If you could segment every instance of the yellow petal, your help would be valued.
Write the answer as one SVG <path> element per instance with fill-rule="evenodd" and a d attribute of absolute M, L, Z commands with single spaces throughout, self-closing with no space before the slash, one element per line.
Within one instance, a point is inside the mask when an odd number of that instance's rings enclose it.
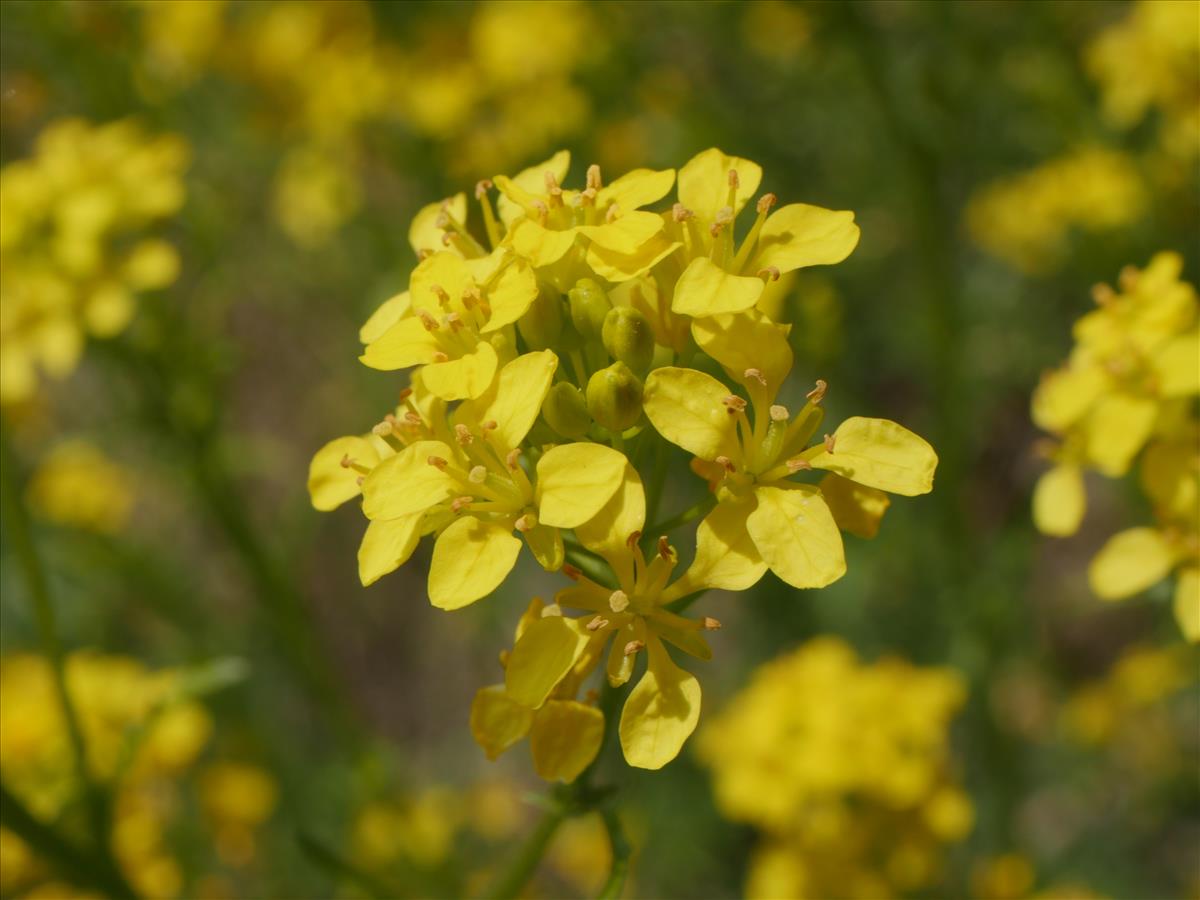
<path fill-rule="evenodd" d="M 390 520 L 374 520 L 369 523 L 358 552 L 358 565 L 360 580 L 363 586 L 369 586 L 383 576 L 393 571 L 409 559 L 420 538 L 420 525 L 423 513 L 414 513 L 407 516 Z"/>
<path fill-rule="evenodd" d="M 1115 477 L 1127 472 L 1134 458 L 1150 437 L 1158 411 L 1158 404 L 1150 398 L 1122 392 L 1107 394 L 1096 402 L 1086 421 L 1086 453 L 1089 460 L 1104 474 Z"/>
<path fill-rule="evenodd" d="M 719 503 L 702 521 L 697 530 L 695 558 L 684 577 L 669 588 L 664 598 L 668 602 L 693 591 L 708 588 L 736 591 L 746 590 L 760 580 L 768 568 L 747 530 L 747 519 L 754 508 L 754 502 L 745 501 L 740 503 Z"/>
<path fill-rule="evenodd" d="M 709 375 L 690 369 L 664 367 L 652 371 L 645 381 L 643 396 L 644 411 L 658 432 L 670 442 L 705 460 L 712 460 L 721 455 L 735 457 L 739 449 L 736 432 L 736 421 L 722 401 L 731 391 Z"/>
<path fill-rule="evenodd" d="M 1141 483 L 1157 514 L 1170 520 L 1187 521 L 1190 516 L 1193 520 L 1200 505 L 1200 469 L 1196 464 L 1196 434 L 1192 432 L 1189 440 L 1178 442 L 1157 441 L 1148 446 L 1140 462 Z"/>
<path fill-rule="evenodd" d="M 649 612 L 646 617 L 650 628 L 661 638 L 686 653 L 696 658 L 707 661 L 712 659 L 712 651 L 704 637 L 698 622 L 682 617 L 660 608 Z"/>
<path fill-rule="evenodd" d="M 318 510 L 329 511 L 360 494 L 361 489 L 358 483 L 361 473 L 352 468 L 342 467 L 341 462 L 346 457 L 368 468 L 373 468 L 379 460 L 379 453 L 367 437 L 348 436 L 336 439 L 326 444 L 315 454 L 310 464 L 307 485 L 313 507 Z"/>
<path fill-rule="evenodd" d="M 1156 584 L 1168 575 L 1175 561 L 1175 554 L 1159 530 L 1148 527 L 1138 527 L 1121 532 L 1111 537 L 1092 560 L 1088 570 L 1089 583 L 1094 593 L 1102 599 L 1117 600 L 1135 595 Z"/>
<path fill-rule="evenodd" d="M 453 419 L 476 428 L 483 422 L 494 421 L 497 426 L 491 438 L 497 446 L 507 450 L 519 448 L 536 420 L 558 364 L 558 359 L 552 351 L 546 350 L 524 354 L 508 363 L 501 369 L 491 389 L 479 398 L 463 403 Z"/>
<path fill-rule="evenodd" d="M 553 264 L 563 257 L 572 247 L 578 232 L 573 228 L 561 231 L 548 229 L 532 218 L 518 219 L 511 227 L 506 239 L 515 253 L 527 260 L 536 268 L 542 268 Z"/>
<path fill-rule="evenodd" d="M 893 493 L 911 497 L 931 491 L 937 462 L 937 455 L 927 441 L 891 420 L 860 417 L 850 417 L 836 429 L 833 453 L 823 450 L 810 460 L 811 466 L 834 472 L 853 481 Z"/>
<path fill-rule="evenodd" d="M 437 221 L 444 210 L 459 222 L 466 225 L 468 210 L 466 194 L 461 192 L 451 198 L 426 205 L 415 216 L 410 226 L 408 238 L 413 251 L 419 256 L 422 250 L 439 251 L 443 249 L 442 238 L 443 230 L 437 226 Z"/>
<path fill-rule="evenodd" d="M 1200 569 L 1193 567 L 1180 569 L 1175 590 L 1173 606 L 1176 620 L 1187 641 L 1200 644 Z"/>
<path fill-rule="evenodd" d="M 676 283 L 671 308 L 674 313 L 697 317 L 743 311 L 753 307 L 763 292 L 765 282 L 759 277 L 746 277 L 730 274 L 705 257 L 693 259 Z"/>
<path fill-rule="evenodd" d="M 487 290 L 487 300 L 491 310 L 487 323 L 480 329 L 481 333 L 490 333 L 517 321 L 527 310 L 537 295 L 538 289 L 534 272 L 525 260 L 515 259 L 507 265 Z"/>
<path fill-rule="evenodd" d="M 636 253 L 648 242 L 663 230 L 663 219 L 656 213 L 638 211 L 624 214 L 611 222 L 601 225 L 579 227 L 577 231 L 587 237 L 596 245 L 615 253 L 628 255 Z"/>
<path fill-rule="evenodd" d="M 719 209 L 728 205 L 729 185 L 729 171 L 737 171 L 739 184 L 734 205 L 735 212 L 739 211 L 758 189 L 762 175 L 761 167 L 749 160 L 728 156 L 715 147 L 695 155 L 678 173 L 678 197 L 683 206 L 691 210 L 703 219 L 711 221 Z"/>
<path fill-rule="evenodd" d="M 601 746 L 605 730 L 604 715 L 597 709 L 576 701 L 550 700 L 536 714 L 530 735 L 530 746 L 536 772 L 542 779 L 573 782 L 595 758 Z"/>
<path fill-rule="evenodd" d="M 1033 516 L 1036 527 L 1044 534 L 1061 537 L 1075 534 L 1081 523 L 1086 507 L 1086 498 L 1082 474 L 1076 465 L 1057 465 L 1046 472 L 1038 479 L 1033 496 Z"/>
<path fill-rule="evenodd" d="M 560 185 L 565 180 L 570 164 L 570 153 L 564 150 L 556 153 L 550 159 L 529 167 L 511 178 L 496 176 L 493 180 L 503 193 L 498 199 L 499 215 L 505 225 L 510 225 L 525 212 L 519 203 L 514 201 L 508 196 L 509 192 L 530 195 L 540 195 L 545 189 L 545 172 L 551 172 Z"/>
<path fill-rule="evenodd" d="M 875 538 L 883 516 L 890 504 L 890 498 L 882 491 L 856 483 L 833 473 L 828 473 L 818 485 L 839 529 L 865 539 Z"/>
<path fill-rule="evenodd" d="M 534 711 L 513 701 L 506 693 L 503 685 L 492 685 L 478 690 L 472 703 L 470 713 L 470 727 L 473 737 L 486 754 L 489 760 L 494 760 L 507 749 L 522 739 L 531 729 L 535 715 Z"/>
<path fill-rule="evenodd" d="M 701 691 L 698 679 L 674 664 L 659 640 L 651 635 L 646 643 L 649 656 L 647 671 L 631 692 L 623 709 L 619 727 L 620 740 L 626 761 L 632 766 L 647 769 L 660 769 L 677 756 L 684 743 L 694 730 L 699 719 L 701 700 Z"/>
<path fill-rule="evenodd" d="M 559 529 L 540 524 L 522 533 L 526 542 L 538 563 L 547 571 L 556 571 L 562 567 L 565 557 L 564 544 Z"/>
<path fill-rule="evenodd" d="M 1185 396 L 1200 393 L 1200 333 L 1194 331 L 1175 337 L 1162 346 L 1151 358 L 1151 366 L 1158 379 L 1158 389 L 1161 394 L 1168 397 Z"/>
<path fill-rule="evenodd" d="M 669 193 L 675 181 L 675 173 L 674 169 L 656 170 L 641 168 L 628 172 L 600 190 L 596 199 L 597 209 L 606 209 L 610 203 L 616 203 L 621 211 L 629 212 L 658 201 Z"/>
<path fill-rule="evenodd" d="M 792 367 L 793 355 L 787 339 L 789 327 L 776 324 L 757 310 L 751 309 L 742 313 L 724 314 L 692 320 L 692 334 L 698 345 L 723 366 L 730 378 L 745 386 L 751 381 L 744 375 L 748 369 L 758 369 L 766 380 L 767 395 L 774 399 Z"/>
<path fill-rule="evenodd" d="M 514 701 L 531 708 L 540 707 L 564 676 L 569 672 L 588 644 L 589 636 L 573 620 L 560 616 L 548 616 L 531 622 L 514 646 L 506 667 L 506 690 Z"/>
<path fill-rule="evenodd" d="M 632 466 L 626 464 L 623 470 L 621 485 L 599 513 L 586 522 L 575 527 L 576 537 L 590 550 L 600 555 L 611 565 L 621 585 L 632 584 L 633 568 L 633 557 L 627 543 L 629 536 L 635 532 L 641 532 L 645 524 L 645 496 L 640 478 Z"/>
<path fill-rule="evenodd" d="M 462 608 L 491 593 L 501 584 L 515 565 L 522 543 L 507 526 L 467 516 L 452 523 L 437 539 L 432 556 L 428 586 L 431 604 L 446 611 Z"/>
<path fill-rule="evenodd" d="M 488 341 L 480 341 L 473 350 L 459 358 L 426 365 L 422 370 L 422 379 L 429 391 L 440 398 L 449 401 L 478 397 L 488 390 L 495 378 L 498 362 L 496 351 Z"/>
<path fill-rule="evenodd" d="M 626 254 L 613 251 L 594 243 L 589 244 L 586 253 L 587 266 L 603 279 L 615 283 L 625 282 L 638 277 L 647 272 L 655 265 L 682 245 L 671 241 L 662 233 L 658 233 L 643 244 L 634 252 Z"/>
<path fill-rule="evenodd" d="M 1039 427 L 1048 431 L 1060 433 L 1082 418 L 1105 388 L 1108 379 L 1099 367 L 1088 365 L 1057 370 L 1044 374 L 1034 393 L 1032 403 L 1032 419 Z"/>
<path fill-rule="evenodd" d="M 439 345 L 433 333 L 426 330 L 420 318 L 410 316 L 399 319 L 382 334 L 366 346 L 360 361 L 367 366 L 379 370 L 389 371 L 429 363 L 439 349 Z"/>
<path fill-rule="evenodd" d="M 588 521 L 600 511 L 622 484 L 626 462 L 622 454 L 606 446 L 588 443 L 573 443 L 554 447 L 545 453 L 537 464 L 536 502 L 538 519 L 543 524 L 564 528 L 574 528 Z"/>
<path fill-rule="evenodd" d="M 405 291 L 390 298 L 382 303 L 361 327 L 359 333 L 359 341 L 365 345 L 371 344 L 379 338 L 410 311 L 411 307 L 409 292 Z"/>
<path fill-rule="evenodd" d="M 859 239 L 859 228 L 854 222 L 854 213 L 850 211 L 835 211 L 804 204 L 789 204 L 772 213 L 767 219 L 760 232 L 757 251 L 748 268 L 752 273 L 772 265 L 783 273 L 806 266 L 835 264 L 844 260 L 855 248 Z"/>
<path fill-rule="evenodd" d="M 450 497 L 454 489 L 454 481 L 449 475 L 428 462 L 430 456 L 453 461 L 454 455 L 449 446 L 439 441 L 418 441 L 377 465 L 363 482 L 364 514 L 371 519 L 395 519 L 411 513 L 422 512 Z"/>
<path fill-rule="evenodd" d="M 757 505 L 747 518 L 747 530 L 770 569 L 785 583 L 798 588 L 824 587 L 840 578 L 846 570 L 841 534 L 818 489 L 805 485 L 798 485 L 792 489 L 759 486 L 754 489 Z"/>

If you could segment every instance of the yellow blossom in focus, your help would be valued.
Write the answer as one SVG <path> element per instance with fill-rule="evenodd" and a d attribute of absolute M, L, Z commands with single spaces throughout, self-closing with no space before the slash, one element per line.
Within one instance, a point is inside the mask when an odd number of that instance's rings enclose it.
<path fill-rule="evenodd" d="M 32 476 L 27 491 L 27 501 L 33 513 L 43 519 L 62 525 L 108 534 L 119 533 L 127 522 L 134 500 L 133 475 L 112 461 L 93 445 L 78 440 L 59 443 L 42 459 Z"/>

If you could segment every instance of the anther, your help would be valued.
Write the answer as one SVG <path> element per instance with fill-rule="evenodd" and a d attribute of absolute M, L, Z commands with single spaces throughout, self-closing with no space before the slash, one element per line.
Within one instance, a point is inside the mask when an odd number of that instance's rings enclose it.
<path fill-rule="evenodd" d="M 444 204 L 442 208 L 435 220 L 436 227 L 440 229 L 445 230 L 451 226 L 451 219 Z"/>
<path fill-rule="evenodd" d="M 680 203 L 676 202 L 672 208 L 672 218 L 677 223 L 682 223 L 690 219 L 694 218 L 695 214 L 693 211 L 685 207 Z"/>
<path fill-rule="evenodd" d="M 427 458 L 427 464 L 428 464 L 442 471 L 446 471 L 449 464 L 447 460 L 436 455 L 432 455 Z"/>
<path fill-rule="evenodd" d="M 450 301 L 450 297 L 443 287 L 437 284 L 432 284 L 429 289 L 437 298 L 439 303 L 444 308 L 448 308 Z"/>
<path fill-rule="evenodd" d="M 760 214 L 768 212 L 777 202 L 777 196 L 773 193 L 766 193 L 756 202 L 756 211 Z"/>
<path fill-rule="evenodd" d="M 476 285 L 469 285 L 462 291 L 462 302 L 464 307 L 469 310 L 483 303 L 482 295 Z"/>
<path fill-rule="evenodd" d="M 832 455 L 834 452 L 836 441 L 836 435 L 825 434 L 823 440 L 825 451 Z"/>
<path fill-rule="evenodd" d="M 537 517 L 531 513 L 526 513 L 519 517 L 514 524 L 515 529 L 525 534 L 537 526 Z"/>
<path fill-rule="evenodd" d="M 631 640 L 624 647 L 623 652 L 625 656 L 630 656 L 634 655 L 645 647 L 645 643 L 640 640 Z"/>
<path fill-rule="evenodd" d="M 344 455 L 340 462 L 341 467 L 349 469 L 353 467 L 356 461 L 350 457 L 349 454 L 344 454 Z"/>
<path fill-rule="evenodd" d="M 814 389 L 806 394 L 806 398 L 815 405 L 820 404 L 825 396 L 828 387 L 827 382 L 821 379 L 817 379 Z"/>
<path fill-rule="evenodd" d="M 757 277 L 763 278 L 765 281 L 769 282 L 778 281 L 781 276 L 780 270 L 774 266 L 767 266 L 756 273 Z"/>
<path fill-rule="evenodd" d="M 615 613 L 620 613 L 624 611 L 628 608 L 630 602 L 627 594 L 623 591 L 618 589 L 612 592 L 608 600 L 609 608 Z"/>
<path fill-rule="evenodd" d="M 515 471 L 519 467 L 520 449 L 514 449 L 509 451 L 505 458 L 506 464 L 511 471 Z"/>
<path fill-rule="evenodd" d="M 665 560 L 669 560 L 676 554 L 670 545 L 669 540 L 665 535 L 659 538 L 657 546 L 658 555 Z"/>
<path fill-rule="evenodd" d="M 729 186 L 735 189 L 740 188 L 740 179 L 736 170 L 732 169 L 728 173 L 728 182 Z"/>
<path fill-rule="evenodd" d="M 726 407 L 728 412 L 732 415 L 745 410 L 747 403 L 746 399 L 730 394 L 722 398 L 722 404 Z"/>
<path fill-rule="evenodd" d="M 771 420 L 775 422 L 786 422 L 790 417 L 790 413 L 786 406 L 778 404 L 772 404 L 769 409 L 769 415 Z"/>
<path fill-rule="evenodd" d="M 468 506 L 474 501 L 473 497 L 464 495 L 456 498 L 450 503 L 451 509 L 454 513 L 458 513 Z"/>
<path fill-rule="evenodd" d="M 590 621 L 589 621 L 585 627 L 590 632 L 595 632 L 605 627 L 609 624 L 609 621 L 600 616 L 597 616 Z"/>
<path fill-rule="evenodd" d="M 393 427 L 392 422 L 386 421 L 381 421 L 372 427 L 372 433 L 380 437 L 386 437 L 393 433 Z"/>
<path fill-rule="evenodd" d="M 498 423 L 494 420 L 487 420 L 482 422 L 480 427 L 484 432 L 495 431 L 498 427 Z"/>
<path fill-rule="evenodd" d="M 561 569 L 563 575 L 574 581 L 578 581 L 582 575 L 581 570 L 569 563 L 564 563 Z"/>
<path fill-rule="evenodd" d="M 364 484 L 365 480 L 365 476 L 360 475 L 356 479 L 356 485 L 360 487 Z"/>
<path fill-rule="evenodd" d="M 599 191 L 602 186 L 600 166 L 593 164 L 588 167 L 586 174 L 586 188 Z"/>
<path fill-rule="evenodd" d="M 760 369 L 754 368 L 748 368 L 743 372 L 745 379 L 752 379 L 758 382 L 765 387 L 767 382 L 763 373 Z"/>
<path fill-rule="evenodd" d="M 594 206 L 598 193 L 596 189 L 589 187 L 580 192 L 578 202 L 579 206 Z"/>
<path fill-rule="evenodd" d="M 539 222 L 544 225 L 547 223 L 548 219 L 549 210 L 546 204 L 540 200 L 535 200 L 531 203 L 536 212 Z"/>
<path fill-rule="evenodd" d="M 399 393 L 399 402 L 404 403 L 413 395 L 414 389 L 410 386 L 402 389 Z"/>
<path fill-rule="evenodd" d="M 615 203 L 610 204 L 605 215 L 605 220 L 607 224 L 613 223 L 622 214 L 618 204 L 614 202 Z"/>
<path fill-rule="evenodd" d="M 642 532 L 640 531 L 633 531 L 628 535 L 626 542 L 626 546 L 631 549 L 637 545 L 641 538 Z"/>
<path fill-rule="evenodd" d="M 731 473 L 735 472 L 736 468 L 732 460 L 727 456 L 722 455 L 716 457 L 714 461 L 723 467 L 727 473 Z"/>
<path fill-rule="evenodd" d="M 543 174 L 545 188 L 547 193 L 553 195 L 561 195 L 562 191 L 558 183 L 556 175 L 552 171 L 546 170 Z"/>
<path fill-rule="evenodd" d="M 422 309 L 417 311 L 417 315 L 420 319 L 425 329 L 430 332 L 438 330 L 439 326 L 437 322 L 434 318 L 428 311 Z"/>
<path fill-rule="evenodd" d="M 408 409 L 403 415 L 403 418 L 406 423 L 412 426 L 420 426 L 424 424 L 420 416 L 416 413 Z"/>
<path fill-rule="evenodd" d="M 474 192 L 476 200 L 481 200 L 494 185 L 492 181 L 488 179 L 482 179 L 476 183 L 475 190 Z"/>
<path fill-rule="evenodd" d="M 813 469 L 812 465 L 806 460 L 800 457 L 795 457 L 787 460 L 785 464 L 791 474 L 799 471 L 808 471 Z"/>
<path fill-rule="evenodd" d="M 706 616 L 701 619 L 701 627 L 705 630 L 719 630 L 722 628 L 722 624 L 718 619 Z"/>
<path fill-rule="evenodd" d="M 556 602 L 545 606 L 541 611 L 541 618 L 558 617 L 562 617 L 563 613 L 561 608 Z"/>
<path fill-rule="evenodd" d="M 451 331 L 456 332 L 464 327 L 461 321 L 461 318 L 457 312 L 451 312 L 443 317 L 443 322 L 451 328 Z"/>
<path fill-rule="evenodd" d="M 449 356 L 442 351 L 433 351 L 431 358 L 434 363 L 442 363 L 449 360 Z"/>
<path fill-rule="evenodd" d="M 466 425 L 459 423 L 454 428 L 457 442 L 462 446 L 468 446 L 474 439 L 469 429 Z"/>
<path fill-rule="evenodd" d="M 434 255 L 434 251 L 429 248 L 421 248 L 417 253 L 418 261 L 422 261 Z"/>
<path fill-rule="evenodd" d="M 474 484 L 483 484 L 486 480 L 488 472 L 485 466 L 481 465 L 475 465 L 468 473 L 468 480 Z"/>

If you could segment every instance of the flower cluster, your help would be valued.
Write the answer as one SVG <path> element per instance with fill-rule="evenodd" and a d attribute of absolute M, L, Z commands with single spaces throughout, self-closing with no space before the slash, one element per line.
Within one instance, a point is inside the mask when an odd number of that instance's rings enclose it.
<path fill-rule="evenodd" d="M 700 754 L 713 773 L 717 804 L 726 817 L 754 825 L 768 836 L 753 857 L 746 892 L 751 897 L 887 897 L 928 890 L 937 884 L 943 846 L 963 840 L 973 825 L 973 806 L 951 774 L 948 728 L 967 693 L 963 679 L 952 669 L 918 668 L 898 658 L 863 664 L 843 640 L 823 636 L 763 666 L 699 736 Z"/>
<path fill-rule="evenodd" d="M 314 507 L 329 510 L 360 495 L 368 524 L 359 554 L 360 580 L 368 585 L 408 560 L 423 537 L 434 540 L 427 592 L 434 607 L 459 610 L 498 589 L 525 549 L 548 572 L 560 572 L 569 582 L 548 605 L 535 598 L 518 624 L 503 683 L 480 690 L 471 713 L 472 733 L 493 758 L 528 734 L 536 770 L 545 778 L 572 781 L 597 755 L 605 725 L 583 685 L 599 668 L 613 687 L 631 681 L 642 658 L 647 667 L 623 706 L 619 732 L 630 765 L 657 769 L 674 758 L 698 721 L 701 689 L 696 678 L 676 664 L 667 646 L 702 660 L 712 655 L 704 633 L 720 626 L 712 617 L 684 617 L 682 609 L 706 589 L 746 590 L 770 570 L 793 588 L 823 588 L 846 572 L 841 531 L 873 537 L 892 493 L 910 496 L 930 491 L 937 457 L 925 440 L 889 420 L 853 417 L 820 436 L 826 383 L 819 381 L 796 410 L 780 402 L 794 360 L 787 331 L 758 308 L 769 284 L 798 268 L 842 261 L 859 237 L 851 214 L 756 195 L 763 174 L 758 165 L 711 148 L 678 171 L 635 170 L 607 184 L 593 165 L 579 189 L 566 188 L 567 152 L 516 175 L 480 182 L 475 191 L 483 222 L 472 232 L 463 193 L 419 211 L 408 234 L 419 259 L 406 290 L 386 301 L 362 328 L 363 362 L 374 369 L 413 371 L 399 403 L 368 434 L 338 438 L 315 454 L 308 481 Z M 689 513 L 657 525 L 654 510 L 674 446 L 686 451 L 704 497 Z M 669 531 L 700 516 L 691 565 L 682 568 Z M 736 221 L 749 204 L 754 218 L 739 236 Z M 650 210 L 674 190 L 677 199 L 660 212 Z"/>
<path fill-rule="evenodd" d="M 178 275 L 179 260 L 175 249 L 164 240 L 143 235 L 149 226 L 177 212 L 186 198 L 182 175 L 190 154 L 184 141 L 175 135 L 149 136 L 130 120 L 95 126 L 72 118 L 52 124 L 40 134 L 33 157 L 5 166 L 0 173 L 0 398 L 4 405 L 29 399 L 37 391 L 40 373 L 62 379 L 76 368 L 87 334 L 105 338 L 123 331 L 134 313 L 136 295 L 170 285 Z"/>
<path fill-rule="evenodd" d="M 134 659 L 78 651 L 67 659 L 64 678 L 81 728 L 89 777 L 113 787 L 112 852 L 128 879 L 142 897 L 171 897 L 184 892 L 184 872 L 164 837 L 182 802 L 178 782 L 194 766 L 210 737 L 213 722 L 201 704 L 186 697 L 180 672 L 151 672 Z M 58 701 L 51 664 L 38 655 L 12 655 L 0 660 L 0 764 L 5 774 L 5 784 L 38 819 L 70 822 L 78 811 L 72 801 L 81 795 L 68 728 Z M 247 843 L 253 853 L 253 828 L 261 823 L 274 807 L 274 784 L 260 769 L 220 762 L 205 771 L 200 794 L 218 837 L 238 842 L 244 862 Z M 14 834 L 0 828 L 0 888 L 6 895 L 20 894 L 38 884 L 39 896 L 74 896 L 69 887 L 48 882 L 50 869 Z M 242 774 L 236 798 L 229 799 L 227 780 L 233 770 Z M 258 789 L 256 798 L 244 789 L 251 780 Z"/>
<path fill-rule="evenodd" d="M 1141 271 L 1129 267 L 1120 274 L 1119 291 L 1102 284 L 1093 291 L 1097 307 L 1075 322 L 1075 345 L 1065 365 L 1044 375 L 1032 399 L 1033 422 L 1057 438 L 1045 450 L 1055 464 L 1038 480 L 1033 499 L 1034 522 L 1043 533 L 1063 537 L 1077 532 L 1087 508 L 1083 472 L 1091 469 L 1111 478 L 1123 477 L 1138 461 L 1141 485 L 1153 508 L 1157 524 L 1129 529 L 1112 537 L 1090 564 L 1089 579 L 1093 591 L 1103 599 L 1117 600 L 1138 594 L 1178 570 L 1174 607 L 1182 631 L 1192 640 L 1200 640 L 1200 426 L 1195 403 L 1200 391 L 1200 337 L 1196 290 L 1181 279 L 1182 261 L 1176 253 L 1160 253 Z"/>
<path fill-rule="evenodd" d="M 1033 169 L 1000 179 L 977 190 L 967 207 L 967 223 L 975 243 L 1025 273 L 1039 274 L 1059 266 L 1070 249 L 1069 239 L 1076 228 L 1091 233 L 1108 231 L 1134 223 L 1146 205 L 1145 191 L 1134 160 L 1120 152 L 1097 147 L 1087 147 L 1043 163 Z"/>
<path fill-rule="evenodd" d="M 133 473 L 110 459 L 97 447 L 81 439 L 70 439 L 57 444 L 47 452 L 32 475 L 26 494 L 27 503 L 35 516 L 56 524 L 104 534 L 118 534 L 128 522 L 135 497 L 135 478 Z"/>

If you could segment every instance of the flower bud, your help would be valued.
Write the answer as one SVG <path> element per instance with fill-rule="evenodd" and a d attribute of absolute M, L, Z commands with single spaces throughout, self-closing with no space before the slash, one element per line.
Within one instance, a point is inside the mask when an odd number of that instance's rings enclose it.
<path fill-rule="evenodd" d="M 642 412 L 642 383 L 624 362 L 619 361 L 591 375 L 587 387 L 587 408 L 592 417 L 602 426 L 612 432 L 622 432 L 634 425 L 640 419 Z"/>
<path fill-rule="evenodd" d="M 563 326 L 562 298 L 560 292 L 551 285 L 539 284 L 538 294 L 527 311 L 517 322 L 517 328 L 528 347 L 533 350 L 542 350 L 552 347 L 558 342 Z"/>
<path fill-rule="evenodd" d="M 604 289 L 593 279 L 585 278 L 579 280 L 569 292 L 569 303 L 572 321 L 576 329 L 585 340 L 600 340 L 605 318 L 611 307 L 611 303 Z"/>
<path fill-rule="evenodd" d="M 649 322 L 642 313 L 632 307 L 615 307 L 606 314 L 602 330 L 603 344 L 611 357 L 629 366 L 634 372 L 643 373 L 647 371 L 653 358 L 655 343 Z"/>
<path fill-rule="evenodd" d="M 551 387 L 542 405 L 542 414 L 547 423 L 560 435 L 567 438 L 577 440 L 585 436 L 592 422 L 583 391 L 569 382 L 559 382 Z"/>

